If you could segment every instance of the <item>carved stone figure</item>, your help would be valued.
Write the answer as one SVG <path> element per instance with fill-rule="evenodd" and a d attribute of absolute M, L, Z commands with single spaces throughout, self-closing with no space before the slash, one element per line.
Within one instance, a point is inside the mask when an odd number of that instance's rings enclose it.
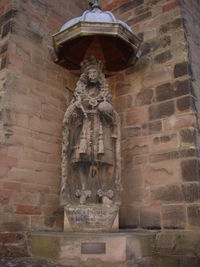
<path fill-rule="evenodd" d="M 104 206 L 111 207 L 119 207 L 121 185 L 120 180 L 120 174 L 121 170 L 120 163 L 120 122 L 119 117 L 111 102 L 111 95 L 104 75 L 102 71 L 102 66 L 101 62 L 92 57 L 82 62 L 82 68 L 83 72 L 76 86 L 72 100 L 66 111 L 63 122 L 63 136 L 62 159 L 62 174 L 61 197 L 61 203 L 69 208 L 71 206 L 82 209 L 86 206 L 95 208 Z"/>

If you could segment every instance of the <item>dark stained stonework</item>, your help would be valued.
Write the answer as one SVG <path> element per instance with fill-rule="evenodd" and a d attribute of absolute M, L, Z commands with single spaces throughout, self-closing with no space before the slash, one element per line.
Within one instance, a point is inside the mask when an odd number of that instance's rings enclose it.
<path fill-rule="evenodd" d="M 184 205 L 164 205 L 162 208 L 162 209 L 163 227 L 166 229 L 184 229 L 184 227 L 186 223 L 186 207 L 185 209 Z"/>
<path fill-rule="evenodd" d="M 195 109 L 195 101 L 193 97 L 189 96 L 184 96 L 186 97 L 183 97 L 177 100 L 177 107 L 179 111 L 184 111 L 190 109 L 196 110 Z"/>
<path fill-rule="evenodd" d="M 153 200 L 161 201 L 172 202 L 178 202 L 183 200 L 183 194 L 180 186 L 179 186 L 175 184 L 170 184 L 168 185 L 162 186 L 158 186 L 152 187 L 151 191 L 151 195 Z"/>
<path fill-rule="evenodd" d="M 175 87 L 175 93 L 176 97 L 184 95 L 189 94 L 191 90 L 191 81 L 187 79 L 186 80 L 180 81 L 176 81 L 174 85 Z"/>
<path fill-rule="evenodd" d="M 149 122 L 151 123 L 147 124 L 148 132 L 149 134 L 153 134 L 161 131 L 162 129 L 162 125 L 161 121 L 155 121 L 153 122 Z M 144 129 L 144 124 L 143 127 Z"/>
<path fill-rule="evenodd" d="M 188 128 L 182 129 L 180 131 L 181 140 L 183 143 L 187 143 L 196 144 L 198 136 L 198 134 L 197 129 L 196 129 L 192 127 Z"/>
<path fill-rule="evenodd" d="M 154 59 L 156 63 L 161 64 L 165 63 L 166 62 L 171 59 L 172 59 L 172 55 L 170 51 L 169 50 L 164 52 L 163 52 L 155 57 Z"/>
<path fill-rule="evenodd" d="M 185 149 L 181 150 L 173 151 L 168 152 L 160 153 L 151 154 L 149 158 L 150 160 L 150 162 L 157 162 L 167 160 L 171 160 L 180 158 L 195 157 L 198 155 L 198 151 L 196 149 L 190 148 L 189 149 Z"/>
<path fill-rule="evenodd" d="M 10 267 L 8 266 L 17 267 L 68 267 L 65 265 L 61 265 L 57 263 L 57 264 L 47 260 L 34 258 L 26 257 L 21 257 L 15 258 L 7 257 L 5 258 L 0 258 L 0 266 L 5 267 Z"/>
<path fill-rule="evenodd" d="M 122 138 L 133 137 L 140 136 L 141 134 L 141 128 L 139 127 L 125 127 L 127 128 L 123 128 L 122 131 Z"/>
<path fill-rule="evenodd" d="M 129 25 L 133 25 L 148 18 L 152 16 L 152 12 L 149 11 L 143 14 L 139 15 L 132 19 L 127 21 L 127 22 Z"/>
<path fill-rule="evenodd" d="M 143 90 L 137 94 L 135 102 L 136 107 L 137 106 L 141 106 L 147 104 L 151 104 L 153 95 L 153 90 L 149 89 L 145 89 Z"/>
<path fill-rule="evenodd" d="M 174 97 L 174 89 L 171 83 L 165 83 L 167 84 L 163 84 L 157 87 L 156 90 L 156 100 L 158 101 L 162 101 L 170 99 Z"/>
<path fill-rule="evenodd" d="M 150 120 L 157 119 L 165 117 L 170 116 L 173 114 L 174 114 L 175 110 L 174 103 L 173 101 L 169 101 L 167 102 L 162 103 L 158 104 L 155 104 L 149 107 L 149 116 Z"/>
<path fill-rule="evenodd" d="M 199 163 L 197 159 L 192 159 L 190 160 L 185 160 L 181 162 L 181 170 L 183 181 L 198 181 L 199 167 Z"/>
<path fill-rule="evenodd" d="M 125 207 L 121 207 L 119 217 L 119 222 L 120 228 L 137 228 L 139 225 L 140 220 L 139 217 L 140 216 L 139 213 L 140 213 L 139 208 L 136 207 L 138 206 L 127 206 Z"/>
<path fill-rule="evenodd" d="M 182 189 L 184 197 L 184 200 L 187 202 L 194 202 L 199 200 L 200 198 L 200 187 L 198 182 L 194 183 L 190 183 L 186 182 L 187 183 L 182 184 Z"/>
<path fill-rule="evenodd" d="M 186 62 L 181 62 L 183 63 L 179 63 L 175 65 L 174 70 L 174 76 L 175 78 L 183 76 L 187 74 L 188 74 L 188 63 Z"/>
<path fill-rule="evenodd" d="M 142 55 L 144 56 L 152 52 L 154 52 L 160 48 L 165 48 L 170 46 L 171 42 L 171 37 L 167 35 L 166 36 L 158 38 L 148 41 L 142 43 L 141 47 Z"/>
<path fill-rule="evenodd" d="M 116 95 L 119 96 L 125 95 L 129 93 L 130 91 L 131 93 L 131 84 L 127 83 L 118 83 L 116 86 Z"/>
<path fill-rule="evenodd" d="M 176 29 L 180 27 L 181 27 L 182 23 L 182 19 L 180 18 L 178 18 L 174 20 L 165 24 L 161 25 L 160 29 L 160 33 L 163 34 L 164 34 L 171 30 Z"/>
<path fill-rule="evenodd" d="M 121 5 L 119 9 L 119 12 L 122 13 L 123 13 L 133 8 L 135 8 L 143 4 L 144 2 L 144 0 L 133 0 L 135 1 L 130 1 L 126 3 Z"/>
<path fill-rule="evenodd" d="M 161 225 L 160 210 L 158 209 L 153 209 L 153 210 L 149 207 L 145 208 L 142 208 L 140 212 L 140 226 L 145 229 L 161 229 Z"/>
<path fill-rule="evenodd" d="M 192 205 L 188 207 L 188 216 L 189 224 L 193 226 L 198 226 L 199 228 L 200 224 L 200 205 L 196 204 L 194 205 Z"/>

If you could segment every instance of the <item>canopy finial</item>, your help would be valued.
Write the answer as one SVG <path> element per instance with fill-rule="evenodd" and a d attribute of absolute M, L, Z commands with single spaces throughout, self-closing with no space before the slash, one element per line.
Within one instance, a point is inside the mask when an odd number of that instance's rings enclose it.
<path fill-rule="evenodd" d="M 96 8 L 101 9 L 101 7 L 98 0 L 95 0 L 94 5 L 93 3 L 92 9 Z"/>

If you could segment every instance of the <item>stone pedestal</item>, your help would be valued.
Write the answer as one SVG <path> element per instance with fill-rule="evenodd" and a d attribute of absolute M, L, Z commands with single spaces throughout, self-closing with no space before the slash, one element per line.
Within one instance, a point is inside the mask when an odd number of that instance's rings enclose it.
<path fill-rule="evenodd" d="M 148 233 L 146 232 L 119 232 L 117 233 L 32 233 L 29 239 L 31 252 L 34 257 L 38 257 L 47 258 L 68 266 L 85 267 L 83 266 L 98 267 L 98 266 L 105 267 L 128 267 L 144 258 L 150 261 L 155 238 L 155 232 Z"/>
<path fill-rule="evenodd" d="M 101 205 L 90 205 L 84 206 L 86 205 L 72 206 L 73 205 L 64 208 L 64 231 L 67 232 L 75 231 L 80 232 L 109 232 L 118 231 L 119 227 L 118 213 L 118 209 L 119 208 L 114 205 L 109 206 Z"/>

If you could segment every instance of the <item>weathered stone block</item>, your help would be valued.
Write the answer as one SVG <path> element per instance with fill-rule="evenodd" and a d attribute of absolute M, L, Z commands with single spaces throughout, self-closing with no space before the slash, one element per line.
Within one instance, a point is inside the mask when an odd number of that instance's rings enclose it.
<path fill-rule="evenodd" d="M 130 187 L 131 188 L 138 187 L 142 186 L 143 182 L 142 171 L 141 173 L 141 168 L 137 167 L 139 168 L 129 168 L 124 170 L 123 172 L 123 176 L 124 178 L 122 182 L 123 186 L 123 190 L 126 191 L 126 189 Z"/>
<path fill-rule="evenodd" d="M 151 189 L 151 197 L 153 201 L 168 202 L 178 202 L 183 200 L 183 193 L 180 186 L 176 184 L 168 184 L 170 185 L 156 186 L 152 186 Z"/>
<path fill-rule="evenodd" d="M 145 13 L 137 16 L 134 18 L 127 21 L 128 24 L 130 25 L 134 25 L 139 22 L 144 20 L 152 16 L 152 12 L 150 11 L 149 11 Z"/>
<path fill-rule="evenodd" d="M 160 215 L 160 208 L 158 207 L 145 207 L 147 208 L 142 208 L 140 212 L 140 225 L 142 228 L 151 229 L 159 229 L 161 228 Z"/>
<path fill-rule="evenodd" d="M 119 222 L 120 228 L 137 228 L 139 225 L 139 207 L 135 206 L 136 205 L 130 206 L 131 205 L 123 207 L 120 208 L 119 218 Z"/>
<path fill-rule="evenodd" d="M 176 18 L 176 19 L 172 21 L 165 24 L 161 25 L 160 29 L 160 33 L 163 34 L 168 32 L 168 31 L 176 29 L 182 26 L 182 19 L 180 18 Z"/>
<path fill-rule="evenodd" d="M 136 107 L 131 111 L 125 113 L 126 124 L 129 125 L 134 125 L 141 124 L 148 121 L 148 110 L 147 106 L 142 106 L 144 107 Z"/>
<path fill-rule="evenodd" d="M 179 63 L 175 65 L 174 70 L 174 76 L 175 78 L 183 76 L 187 74 L 188 74 L 188 63 L 186 62 L 181 62 L 183 63 Z"/>
<path fill-rule="evenodd" d="M 116 90 L 116 94 L 117 98 L 119 96 L 126 95 L 131 92 L 131 84 L 125 83 L 119 83 L 116 85 L 115 92 Z"/>
<path fill-rule="evenodd" d="M 184 200 L 187 202 L 191 202 L 198 201 L 200 198 L 200 187 L 199 182 L 193 183 L 187 183 L 189 182 L 182 184 L 182 189 L 184 197 Z"/>
<path fill-rule="evenodd" d="M 171 83 L 167 83 L 163 84 L 157 87 L 156 90 L 156 99 L 157 101 L 161 101 L 173 98 L 174 96 L 174 91 L 173 87 Z"/>
<path fill-rule="evenodd" d="M 179 6 L 179 1 L 177 0 L 175 0 L 171 2 L 166 4 L 162 7 L 163 12 L 168 12 L 172 9 L 177 8 L 175 7 Z"/>
<path fill-rule="evenodd" d="M 125 139 L 129 137 L 135 137 L 140 136 L 141 132 L 141 128 L 139 127 L 126 127 L 122 128 L 122 139 Z"/>
<path fill-rule="evenodd" d="M 144 0 L 135 0 L 135 1 L 122 4 L 119 9 L 119 12 L 122 13 L 123 13 L 129 10 L 137 7 L 143 4 L 144 2 Z"/>
<path fill-rule="evenodd" d="M 153 95 L 153 90 L 149 89 L 145 89 L 143 90 L 137 94 L 136 98 L 135 103 L 136 106 L 140 106 L 148 104 L 151 104 Z"/>
<path fill-rule="evenodd" d="M 142 127 L 142 134 L 145 135 L 157 133 L 162 131 L 162 122 L 159 120 L 151 122 L 150 122 L 146 124 L 143 124 Z"/>
<path fill-rule="evenodd" d="M 196 115 L 192 114 L 187 114 L 183 113 L 185 114 L 181 114 L 178 116 L 174 116 L 170 118 L 165 119 L 164 122 L 163 128 L 168 131 L 171 130 L 175 129 L 179 129 L 189 127 L 197 127 L 197 124 Z"/>
<path fill-rule="evenodd" d="M 176 228 L 183 229 L 186 223 L 186 207 L 182 205 L 163 205 L 162 207 L 162 211 L 163 227 L 167 229 L 174 229 Z"/>
<path fill-rule="evenodd" d="M 190 225 L 199 227 L 200 225 L 200 205 L 196 204 L 195 206 L 195 204 L 188 207 L 188 220 Z"/>
<path fill-rule="evenodd" d="M 172 150 L 175 148 L 173 147 L 178 147 L 179 143 L 179 138 L 177 134 L 176 133 L 172 133 L 172 134 L 161 135 L 153 137 L 152 142 L 150 148 L 152 152 L 156 151 L 160 152 L 163 151 L 167 151 Z"/>
<path fill-rule="evenodd" d="M 170 46 L 171 42 L 171 37 L 168 35 L 160 38 L 158 38 L 145 42 L 143 42 L 141 46 L 142 54 L 144 56 L 150 53 L 151 52 L 153 52 L 160 48 L 165 48 L 169 46 Z"/>
<path fill-rule="evenodd" d="M 184 96 L 186 97 L 183 97 L 177 100 L 177 107 L 179 111 L 183 111 L 191 109 L 195 110 L 195 102 L 194 98 L 189 96 Z"/>
<path fill-rule="evenodd" d="M 155 250 L 156 255 L 160 257 L 161 256 L 172 256 L 174 255 L 184 257 L 182 256 L 200 255 L 200 249 L 199 244 L 200 240 L 200 236 L 199 232 L 195 231 L 191 231 L 171 230 L 167 230 L 157 234 Z M 174 265 L 170 265 L 168 266 L 172 266 Z"/>
<path fill-rule="evenodd" d="M 149 116 L 150 120 L 162 118 L 168 116 L 172 116 L 170 115 L 174 114 L 175 109 L 173 100 L 168 102 L 160 103 L 161 104 L 151 105 L 149 108 Z"/>
<path fill-rule="evenodd" d="M 172 59 L 172 55 L 170 51 L 169 50 L 164 52 L 163 52 L 155 57 L 154 60 L 156 63 L 161 64 L 165 63 L 166 62 L 171 59 Z"/>
<path fill-rule="evenodd" d="M 199 265 L 199 261 L 197 257 L 193 256 L 186 256 L 184 255 L 176 256 L 169 255 L 167 256 L 158 257 L 156 261 L 156 266 L 159 267 L 181 267 L 198 267 Z"/>
<path fill-rule="evenodd" d="M 22 205 L 18 205 L 16 208 L 16 214 L 20 214 L 33 215 L 37 215 L 41 214 L 41 210 L 40 206 L 34 206 Z"/>
<path fill-rule="evenodd" d="M 144 174 L 143 174 L 146 185 L 161 185 L 173 183 L 176 181 L 179 182 L 179 175 L 180 177 L 179 168 L 179 164 L 180 164 L 178 160 L 169 161 L 167 160 L 168 161 L 163 161 L 155 163 L 147 164 L 144 168 Z"/>
<path fill-rule="evenodd" d="M 116 99 L 114 102 L 116 109 L 119 112 L 123 112 L 130 108 L 132 105 L 132 96 L 130 95 L 124 95 L 126 96 L 122 96 L 117 98 Z"/>
<path fill-rule="evenodd" d="M 176 81 L 174 85 L 175 87 L 175 93 L 176 97 L 188 94 L 191 92 L 191 81 L 187 79 L 187 80 L 180 81 Z"/>
<path fill-rule="evenodd" d="M 139 202 L 143 200 L 144 196 L 144 194 L 143 187 L 139 186 L 141 187 L 126 187 L 126 191 L 123 191 L 122 194 L 121 199 L 122 197 L 122 202 L 125 204 L 131 204 L 133 202 L 137 201 Z"/>
<path fill-rule="evenodd" d="M 181 169 L 182 177 L 184 181 L 198 181 L 199 179 L 199 164 L 198 160 L 194 159 L 189 159 L 191 160 L 185 160 L 181 162 Z"/>
<path fill-rule="evenodd" d="M 150 162 L 157 162 L 165 160 L 171 160 L 181 158 L 193 157 L 197 157 L 198 155 L 198 151 L 196 149 L 192 148 L 190 148 L 186 149 L 173 151 L 168 152 L 160 153 L 151 154 L 149 158 L 150 160 Z"/>
<path fill-rule="evenodd" d="M 195 145 L 197 141 L 197 137 L 198 133 L 197 134 L 197 129 L 196 129 L 192 127 L 188 128 L 182 129 L 180 131 L 181 141 L 184 143 L 190 144 L 194 144 Z"/>
<path fill-rule="evenodd" d="M 170 151 L 172 152 L 159 153 L 155 154 L 151 154 L 149 158 L 150 158 L 150 162 L 157 162 L 167 160 L 171 160 L 179 158 L 180 153 L 178 152 L 180 151 Z"/>

